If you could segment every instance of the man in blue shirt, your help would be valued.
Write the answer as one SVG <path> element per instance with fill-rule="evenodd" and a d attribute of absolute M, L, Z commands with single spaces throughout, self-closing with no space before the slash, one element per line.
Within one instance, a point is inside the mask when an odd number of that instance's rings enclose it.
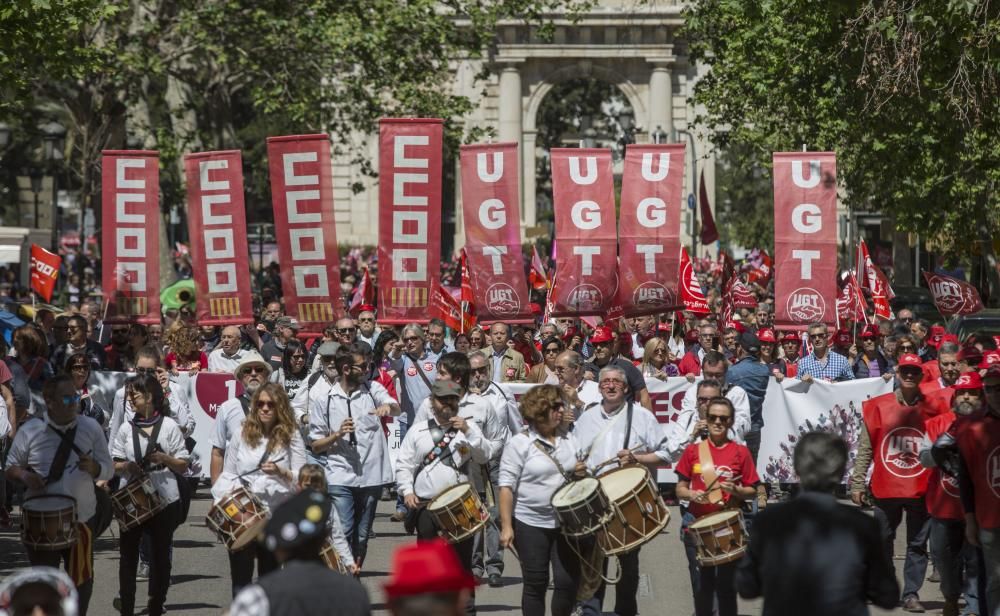
<path fill-rule="evenodd" d="M 798 361 L 798 376 L 802 381 L 810 382 L 814 379 L 821 379 L 829 381 L 838 381 L 853 380 L 855 377 L 847 358 L 829 349 L 829 341 L 826 324 L 820 323 L 812 323 L 807 329 L 810 341 L 813 347 L 813 352 Z"/>
<path fill-rule="evenodd" d="M 760 445 L 761 430 L 764 424 L 762 413 L 763 403 L 771 375 L 768 366 L 760 362 L 758 355 L 760 348 L 760 341 L 755 333 L 747 331 L 738 336 L 736 350 L 739 359 L 726 373 L 726 383 L 731 386 L 738 386 L 746 391 L 749 402 L 751 423 L 749 432 L 745 436 L 745 441 L 752 454 L 755 464 Z"/>

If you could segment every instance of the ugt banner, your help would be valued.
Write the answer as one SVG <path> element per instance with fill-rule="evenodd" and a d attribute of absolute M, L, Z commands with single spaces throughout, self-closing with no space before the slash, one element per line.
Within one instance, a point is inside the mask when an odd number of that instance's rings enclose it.
<path fill-rule="evenodd" d="M 379 197 L 379 321 L 391 324 L 428 321 L 428 301 L 440 271 L 440 251 L 443 138 L 442 119 L 380 119 L 379 172 L 380 176 Z"/>
<path fill-rule="evenodd" d="M 551 162 L 556 235 L 559 245 L 560 257 L 557 261 L 554 287 L 551 292 L 553 308 L 552 315 L 605 315 L 615 299 L 617 290 L 617 245 L 612 163 L 610 149 L 592 149 L 561 148 L 551 150 Z"/>
<path fill-rule="evenodd" d="M 50 301 L 55 287 L 62 259 L 56 254 L 51 253 L 40 246 L 32 243 L 30 261 L 31 269 L 30 278 L 32 290 L 46 301 Z"/>
<path fill-rule="evenodd" d="M 773 160 L 775 211 L 775 262 L 780 264 L 775 278 L 776 312 L 775 319 L 778 324 L 804 326 L 814 322 L 833 324 L 836 320 L 837 219 L 836 214 L 837 190 L 835 153 L 800 152 L 796 153 L 774 153 Z"/>
<path fill-rule="evenodd" d="M 269 137 L 267 143 L 272 199 L 286 313 L 300 320 L 304 333 L 321 333 L 326 325 L 343 313 L 343 301 L 341 297 L 339 258 L 335 229 L 330 142 L 327 134 Z"/>
<path fill-rule="evenodd" d="M 158 152 L 141 150 L 116 151 L 102 151 L 102 285 L 107 303 L 105 323 L 132 321 L 146 324 L 161 323 L 160 300 L 159 227 L 160 223 L 158 173 Z"/>
<path fill-rule="evenodd" d="M 619 228 L 620 274 L 619 297 L 623 299 L 624 315 L 629 316 L 665 312 L 676 307 L 677 299 L 680 215 L 680 203 L 685 161 L 685 144 L 662 145 L 627 145 L 622 182 Z"/>
<path fill-rule="evenodd" d="M 196 288 L 196 314 L 200 325 L 219 325 L 253 323 L 253 311 L 248 256 L 241 152 L 236 150 L 188 154 L 184 157 L 187 191 L 189 228 L 194 280 Z"/>
<path fill-rule="evenodd" d="M 481 322 L 517 320 L 530 317 L 529 299 L 521 246 L 518 173 L 518 152 L 516 143 L 462 145 L 460 156 L 462 195 L 467 256 L 476 312 Z"/>

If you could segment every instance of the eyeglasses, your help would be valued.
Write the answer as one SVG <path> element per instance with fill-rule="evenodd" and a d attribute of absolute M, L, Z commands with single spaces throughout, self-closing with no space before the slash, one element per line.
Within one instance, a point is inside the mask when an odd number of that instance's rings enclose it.
<path fill-rule="evenodd" d="M 898 350 L 905 352 L 913 352 L 916 348 L 912 345 L 907 344 L 905 345 L 900 345 L 898 346 Z"/>
<path fill-rule="evenodd" d="M 697 402 L 698 404 L 702 404 L 710 402 L 713 398 L 714 397 L 697 397 Z"/>
<path fill-rule="evenodd" d="M 422 341 L 422 339 L 418 336 L 409 336 L 404 338 L 404 341 L 407 342 Z"/>
<path fill-rule="evenodd" d="M 545 348 L 545 353 L 548 354 L 558 354 L 561 350 L 557 347 L 551 347 L 546 349 Z"/>
<path fill-rule="evenodd" d="M 256 404 L 257 408 L 275 408 L 275 404 L 269 400 L 258 400 Z"/>
<path fill-rule="evenodd" d="M 338 334 L 345 335 L 349 335 L 353 334 L 356 330 L 356 329 L 352 327 L 350 328 L 339 328 L 336 330 Z"/>
<path fill-rule="evenodd" d="M 362 317 L 364 318 L 358 318 L 359 322 L 364 322 L 362 323 L 369 322 L 373 322 L 376 320 L 373 318 L 366 318 Z"/>
<path fill-rule="evenodd" d="M 922 370 L 915 368 L 900 368 L 899 371 L 900 376 L 916 378 L 922 375 Z"/>
<path fill-rule="evenodd" d="M 81 399 L 81 395 L 77 394 L 66 396 L 61 396 L 61 400 L 63 404 L 67 406 L 78 403 Z"/>
<path fill-rule="evenodd" d="M 78 326 L 68 326 L 66 329 L 69 331 L 80 331 L 82 328 Z"/>
<path fill-rule="evenodd" d="M 354 372 L 364 372 L 367 368 L 367 364 L 354 364 L 350 366 L 350 370 Z"/>
<path fill-rule="evenodd" d="M 268 370 L 262 366 L 252 365 L 247 367 L 242 371 L 253 374 L 259 373 L 263 374 Z"/>
<path fill-rule="evenodd" d="M 306 355 L 301 353 L 296 353 L 291 356 L 291 359 L 295 360 L 304 359 L 306 358 Z"/>
<path fill-rule="evenodd" d="M 827 333 L 817 333 L 815 334 L 810 334 L 808 335 L 809 339 L 815 340 L 820 339 L 824 339 L 827 337 Z"/>
<path fill-rule="evenodd" d="M 711 414 L 707 414 L 706 419 L 707 423 L 726 423 L 732 419 L 729 415 L 723 416 Z"/>
<path fill-rule="evenodd" d="M 157 375 L 157 368 L 140 368 L 136 367 L 135 371 L 137 375 Z"/>
<path fill-rule="evenodd" d="M 654 354 L 664 354 L 667 352 L 666 349 L 660 348 L 656 349 L 655 349 L 651 352 Z"/>
<path fill-rule="evenodd" d="M 600 381 L 600 386 L 605 386 L 624 385 L 626 381 L 619 379 L 604 379 Z"/>
<path fill-rule="evenodd" d="M 70 367 L 70 370 L 76 372 L 82 372 L 90 370 L 89 364 L 77 364 Z"/>

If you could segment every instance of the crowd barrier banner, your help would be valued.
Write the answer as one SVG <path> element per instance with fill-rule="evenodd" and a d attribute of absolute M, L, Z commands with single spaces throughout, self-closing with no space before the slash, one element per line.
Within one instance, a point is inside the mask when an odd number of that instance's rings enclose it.
<path fill-rule="evenodd" d="M 276 236 L 278 244 L 286 315 L 298 318 L 304 333 L 321 334 L 327 325 L 343 314 L 340 286 L 340 271 L 333 201 L 332 172 L 329 135 L 324 134 L 268 137 L 267 146 Z"/>
<path fill-rule="evenodd" d="M 161 216 L 159 207 L 158 152 L 142 150 L 102 151 L 102 286 L 107 304 L 104 320 L 106 324 L 118 322 L 161 323 L 160 306 L 159 229 Z"/>
<path fill-rule="evenodd" d="M 617 241 L 615 204 L 611 152 L 606 149 L 557 148 L 551 150 L 551 168 L 556 234 L 559 244 L 559 258 L 556 262 L 555 282 L 549 296 L 552 304 L 552 316 L 569 315 L 606 315 L 614 302 L 617 291 Z"/>
<path fill-rule="evenodd" d="M 460 155 L 464 222 L 466 238 L 466 252 L 476 312 L 481 322 L 506 321 L 530 318 L 530 303 L 522 253 L 519 205 L 518 152 L 516 143 L 462 145 Z"/>
<path fill-rule="evenodd" d="M 441 119 L 381 119 L 380 125 L 379 168 L 379 235 L 378 258 L 379 262 L 378 291 L 379 322 L 393 324 L 428 321 L 428 306 L 432 290 L 440 275 L 440 249 L 442 190 L 443 125 Z"/>
<path fill-rule="evenodd" d="M 189 227 L 194 281 L 196 286 L 196 313 L 199 325 L 217 325 L 254 323 L 248 250 L 241 151 L 236 150 L 187 154 L 184 158 L 187 189 Z"/>
<path fill-rule="evenodd" d="M 815 321 L 832 325 L 836 322 L 837 224 L 837 190 L 835 153 L 801 152 L 797 153 L 773 153 L 774 187 L 775 262 L 781 265 L 775 279 L 775 322 L 782 325 L 805 326 Z"/>
<path fill-rule="evenodd" d="M 677 297 L 681 190 L 685 165 L 685 144 L 653 145 L 627 145 L 622 182 L 619 233 L 620 268 L 619 295 L 623 300 L 624 314 L 630 316 L 665 312 L 677 306 Z"/>
<path fill-rule="evenodd" d="M 850 449 L 849 473 L 853 465 L 861 427 L 861 405 L 865 399 L 892 392 L 892 383 L 877 377 L 838 383 L 815 381 L 810 384 L 787 378 L 781 383 L 771 380 L 766 394 L 763 411 L 765 423 L 758 460 L 758 473 L 764 482 L 797 483 L 791 460 L 795 445 L 804 433 L 820 430 L 832 432 L 844 438 Z M 196 441 L 195 454 L 202 464 L 203 476 L 208 477 L 211 457 L 209 438 L 215 428 L 216 414 L 222 403 L 241 394 L 243 386 L 230 374 L 201 372 L 190 378 L 184 375 L 176 377 L 188 393 L 189 407 L 196 421 L 193 437 Z M 648 377 L 646 383 L 653 406 L 651 410 L 662 425 L 677 420 L 686 391 L 695 385 L 682 376 L 663 380 Z M 131 374 L 119 372 L 93 372 L 90 384 L 93 396 L 110 412 L 115 392 Z M 395 418 L 388 418 L 388 452 L 394 467 L 401 439 L 399 425 Z M 673 483 L 677 479 L 669 464 L 658 468 L 657 479 L 659 483 Z M 509 383 L 506 387 L 518 399 L 537 384 Z"/>

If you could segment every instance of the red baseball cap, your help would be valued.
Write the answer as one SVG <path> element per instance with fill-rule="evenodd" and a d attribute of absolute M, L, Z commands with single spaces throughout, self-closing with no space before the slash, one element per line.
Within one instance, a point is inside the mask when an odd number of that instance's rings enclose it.
<path fill-rule="evenodd" d="M 977 390 L 982 389 L 983 384 L 980 376 L 978 372 L 972 371 L 961 374 L 952 386 L 953 390 Z"/>
<path fill-rule="evenodd" d="M 672 330 L 670 323 L 662 322 L 657 325 L 657 331 L 670 333 Z"/>
<path fill-rule="evenodd" d="M 943 340 L 943 336 L 945 335 L 945 328 L 939 325 L 935 325 L 930 327 L 927 344 L 935 348 L 939 348 Z"/>
<path fill-rule="evenodd" d="M 463 568 L 455 552 L 444 539 L 436 539 L 399 548 L 394 554 L 390 581 L 384 585 L 386 596 L 390 599 L 420 594 L 443 593 L 475 588 L 476 582 L 472 575 Z"/>
<path fill-rule="evenodd" d="M 761 343 L 776 343 L 777 341 L 773 330 L 764 328 L 757 331 L 757 337 Z"/>
<path fill-rule="evenodd" d="M 375 312 L 376 308 L 374 305 L 368 304 L 363 304 L 358 307 L 358 311 L 361 312 L 369 311 L 371 312 Z"/>
<path fill-rule="evenodd" d="M 596 328 L 594 334 L 591 336 L 590 343 L 595 344 L 613 341 L 615 337 L 613 330 L 607 326 L 600 326 Z"/>
<path fill-rule="evenodd" d="M 899 359 L 896 366 L 900 368 L 905 367 L 914 367 L 918 368 L 923 372 L 924 370 L 923 363 L 917 354 L 904 354 Z"/>
<path fill-rule="evenodd" d="M 697 329 L 693 329 L 688 331 L 685 335 L 685 342 L 689 344 L 696 344 L 699 340 L 699 333 Z"/>
<path fill-rule="evenodd" d="M 988 350 L 983 353 L 982 358 L 978 366 L 979 369 L 989 369 L 990 366 L 1000 364 L 1000 351 L 994 350 Z"/>
<path fill-rule="evenodd" d="M 964 346 L 960 351 L 958 355 L 958 361 L 964 361 L 971 365 L 977 366 L 983 360 L 983 354 L 976 346 Z"/>
<path fill-rule="evenodd" d="M 801 341 L 800 337 L 794 332 L 785 332 L 780 338 L 781 343 L 791 342 L 800 343 Z"/>
<path fill-rule="evenodd" d="M 850 332 L 844 329 L 841 329 L 834 333 L 833 342 L 844 346 L 850 346 L 853 342 L 852 337 Z"/>
<path fill-rule="evenodd" d="M 859 338 L 863 339 L 870 338 L 877 338 L 880 334 L 878 327 L 874 325 L 869 325 L 862 329 L 862 330 L 859 334 Z"/>

